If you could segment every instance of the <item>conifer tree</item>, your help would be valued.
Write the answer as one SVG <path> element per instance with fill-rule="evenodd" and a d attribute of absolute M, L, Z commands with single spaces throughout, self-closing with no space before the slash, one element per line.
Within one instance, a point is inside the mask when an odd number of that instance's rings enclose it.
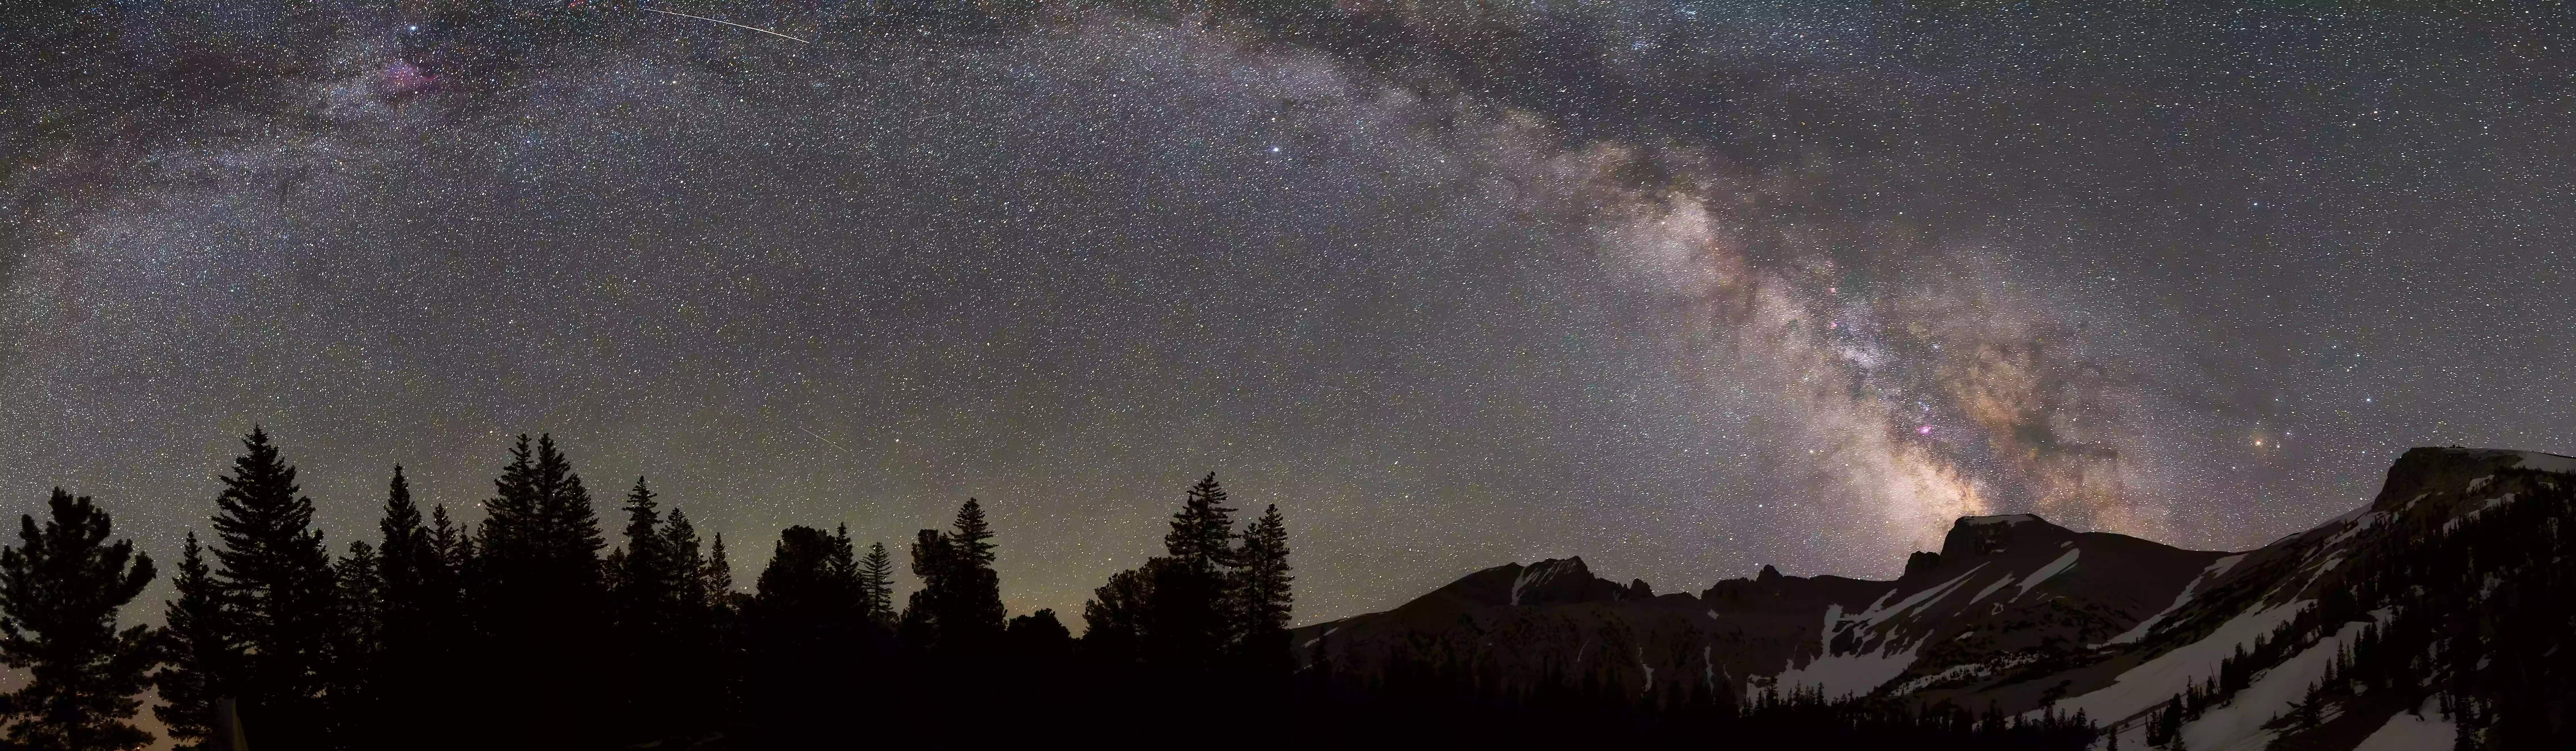
<path fill-rule="evenodd" d="M 313 505 L 296 484 L 296 468 L 284 461 L 265 430 L 257 427 L 243 441 L 244 449 L 217 500 L 218 514 L 214 519 L 216 572 L 231 604 L 237 606 L 238 635 L 247 652 L 238 700 L 241 725 L 262 737 L 263 747 L 292 750 L 319 747 L 326 709 L 320 704 L 328 646 L 333 639 L 333 597 L 336 587 L 331 560 L 319 531 L 312 528 Z"/>
<path fill-rule="evenodd" d="M 1168 555 L 1196 570 L 1213 574 L 1232 566 L 1233 509 L 1225 507 L 1228 496 L 1212 471 L 1186 491 L 1184 507 L 1174 517 L 1165 539 Z"/>
<path fill-rule="evenodd" d="M 472 546 L 472 531 L 464 525 L 453 521 L 442 504 L 433 508 L 431 527 L 431 545 L 446 564 L 445 568 L 452 574 L 461 575 L 467 569 L 474 557 Z"/>
<path fill-rule="evenodd" d="M 338 561 L 333 571 L 337 590 L 334 597 L 333 636 L 324 666 L 325 704 L 330 722 L 332 747 L 380 747 L 384 744 L 374 737 L 382 722 L 376 686 L 382 651 L 383 593 L 381 560 L 374 547 L 363 541 L 352 541 L 349 554 Z"/>
<path fill-rule="evenodd" d="M 669 549 L 655 495 L 640 476 L 627 497 L 628 523 L 624 531 L 624 545 L 611 555 L 609 570 L 618 629 L 643 642 L 659 642 L 677 616 L 678 602 L 684 580 L 694 577 L 694 569 L 683 569 Z"/>
<path fill-rule="evenodd" d="M 2149 744 L 2169 748 L 2177 747 L 2181 744 L 2180 733 L 2184 718 L 2185 709 L 2181 696 L 2178 694 L 2170 698 L 2166 706 L 2155 714 L 2149 733 Z"/>
<path fill-rule="evenodd" d="M 721 533 L 714 535 L 701 577 L 703 584 L 712 596 L 719 609 L 729 609 L 733 600 L 734 588 L 729 559 Z"/>
<path fill-rule="evenodd" d="M 867 554 L 860 562 L 859 580 L 863 597 L 862 608 L 865 619 L 881 630 L 891 632 L 894 626 L 895 614 L 891 603 L 894 567 L 888 551 L 882 542 L 872 543 Z"/>
<path fill-rule="evenodd" d="M 998 575 L 993 566 L 996 559 L 992 533 L 978 501 L 971 497 L 960 509 L 949 534 L 952 559 L 951 600 L 941 611 L 942 635 L 949 647 L 978 648 L 989 647 L 1002 633 L 1007 612 L 999 596 Z"/>
<path fill-rule="evenodd" d="M 837 526 L 832 541 L 829 561 L 832 578 L 844 591 L 836 595 L 846 602 L 858 627 L 863 628 L 872 623 L 867 609 L 871 601 L 861 562 L 845 523 Z"/>
<path fill-rule="evenodd" d="M 448 516 L 443 506 L 433 509 L 427 521 L 413 499 L 403 467 L 396 466 L 378 522 L 377 578 L 381 591 L 381 625 L 376 636 L 380 647 L 372 683 L 373 704 L 384 725 L 413 728 L 406 732 L 383 733 L 368 740 L 376 747 L 410 749 L 452 747 L 457 741 L 442 734 L 454 723 L 443 721 L 458 696 L 472 690 L 454 684 L 452 672 L 466 620 L 460 567 L 464 532 Z"/>
<path fill-rule="evenodd" d="M 909 594 L 897 627 L 897 636 L 902 642 L 918 647 L 933 647 L 939 640 L 938 612 L 942 602 L 947 596 L 949 576 L 954 567 L 948 538 L 935 529 L 918 530 L 910 551 L 910 569 L 923 586 Z"/>
<path fill-rule="evenodd" d="M 739 639 L 742 595 L 735 591 L 731 565 L 722 534 L 714 534 L 701 565 L 698 588 L 706 594 L 700 612 L 706 640 L 701 643 L 706 681 L 697 685 L 703 696 L 713 697 L 708 706 L 720 707 L 719 717 L 730 717 L 744 699 L 743 675 L 739 668 L 745 647 Z"/>
<path fill-rule="evenodd" d="M 661 526 L 659 545 L 667 556 L 676 581 L 667 639 L 657 647 L 662 651 L 638 667 L 667 674 L 658 684 L 667 686 L 675 716 L 665 730 L 673 735 L 687 735 L 715 729 L 727 717 L 731 703 L 724 657 L 730 637 L 718 614 L 720 592 L 712 590 L 709 572 L 712 560 L 701 551 L 701 542 L 690 518 L 680 508 L 672 508 Z M 723 586 L 729 587 L 729 573 Z"/>
<path fill-rule="evenodd" d="M 918 639 L 925 628 L 929 643 L 944 649 L 973 651 L 992 648 L 1002 634 L 1006 612 L 999 598 L 998 575 L 991 566 L 995 559 L 993 537 L 978 500 L 970 498 L 960 509 L 950 531 L 920 530 L 913 551 L 913 571 L 923 582 L 922 590 L 915 592 L 905 617 Z"/>
<path fill-rule="evenodd" d="M 850 579 L 855 569 L 844 564 L 846 538 L 801 525 L 783 529 L 772 558 L 759 577 L 753 603 L 759 616 L 773 625 L 791 629 L 801 635 L 828 634 L 836 636 L 860 625 L 856 590 Z"/>
<path fill-rule="evenodd" d="M 117 611 L 140 593 L 156 574 L 148 556 L 134 552 L 130 539 L 108 543 L 112 519 L 86 496 L 75 498 L 57 487 L 49 499 L 49 518 L 41 528 L 32 515 L 22 515 L 19 547 L 0 548 L 0 661 L 28 677 L 25 687 L 0 697 L 10 725 L 5 736 L 15 748 L 77 750 L 130 748 L 149 742 L 150 736 L 128 722 L 142 705 L 138 699 L 155 656 L 149 627 L 117 628 Z"/>
<path fill-rule="evenodd" d="M 232 609 L 227 606 L 225 593 L 206 562 L 199 542 L 193 531 L 186 534 L 182 557 L 174 583 L 177 599 L 165 602 L 164 625 L 157 634 L 164 661 L 150 679 L 163 704 L 151 710 L 182 750 L 204 748 L 215 735 L 215 700 L 236 695 L 231 681 L 238 679 L 245 656 L 230 623 Z"/>
<path fill-rule="evenodd" d="M 705 709 L 681 703 L 692 697 L 683 682 L 695 678 L 705 635 L 690 632 L 702 615 L 694 611 L 704 592 L 694 530 L 687 528 L 685 516 L 674 510 L 666 523 L 645 478 L 638 477 L 624 508 L 628 515 L 623 545 L 610 555 L 607 566 L 617 634 L 623 651 L 618 662 L 624 718 L 618 726 L 637 741 L 655 741 L 690 729 L 681 719 L 691 711 Z"/>
<path fill-rule="evenodd" d="M 859 661 L 874 640 L 863 615 L 855 582 L 856 566 L 845 530 L 838 534 L 800 525 L 783 529 L 771 559 L 760 574 L 746 617 L 753 670 L 755 746 L 769 748 L 821 746 L 828 735 L 811 718 L 854 701 L 856 688 L 842 676 L 863 667 Z"/>
<path fill-rule="evenodd" d="M 1175 514 L 1164 542 L 1172 565 L 1153 569 L 1152 595 L 1143 610 L 1141 653 L 1148 660 L 1178 670 L 1206 670 L 1215 667 L 1234 638 L 1229 581 L 1235 561 L 1231 509 L 1223 505 L 1229 498 L 1212 472 L 1187 490 L 1183 509 Z"/>
<path fill-rule="evenodd" d="M 600 723 L 608 703 L 600 685 L 610 650 L 595 636 L 607 630 L 607 592 L 600 554 L 605 545 L 589 496 L 578 474 L 548 435 L 532 442 L 524 435 L 519 438 L 478 531 L 474 549 L 474 600 L 489 682 L 495 691 L 484 731 L 487 743 L 506 738 L 518 744 L 559 747 L 583 742 L 576 730 Z"/>
<path fill-rule="evenodd" d="M 1284 675 L 1295 667 L 1287 630 L 1293 607 L 1292 578 L 1285 523 L 1274 504 L 1243 533 L 1243 542 L 1235 557 L 1240 566 L 1236 571 L 1234 589 L 1236 633 L 1240 634 L 1238 646 L 1246 668 L 1259 675 Z"/>
<path fill-rule="evenodd" d="M 707 577 L 703 574 L 708 562 L 701 550 L 701 542 L 692 523 L 683 510 L 674 507 L 662 527 L 660 546 L 671 556 L 671 565 L 678 576 L 676 596 L 684 612 L 707 608 L 710 594 Z"/>

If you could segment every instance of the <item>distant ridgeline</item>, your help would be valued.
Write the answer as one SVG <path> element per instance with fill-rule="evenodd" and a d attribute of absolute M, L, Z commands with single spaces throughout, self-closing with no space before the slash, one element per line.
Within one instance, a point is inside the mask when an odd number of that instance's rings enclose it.
<path fill-rule="evenodd" d="M 2114 534 L 2073 532 L 2029 515 L 1962 518 L 1937 553 L 1915 553 L 1897 581 L 1785 576 L 1771 568 L 1688 595 L 1599 579 L 1577 558 L 1485 569 L 1392 610 L 1293 629 L 1286 526 L 1275 507 L 1244 526 L 1213 474 L 1188 488 L 1158 556 L 1110 578 L 1085 606 L 1080 640 L 1048 610 L 1006 619 L 981 503 L 967 500 L 950 529 L 918 532 L 907 565 L 921 586 L 896 607 L 893 555 L 880 543 L 861 551 L 845 530 L 787 527 L 749 594 L 737 591 L 720 536 L 706 541 L 639 479 L 625 497 L 623 534 L 612 546 L 580 477 L 550 439 L 519 440 L 475 526 L 415 505 L 397 467 L 374 541 L 328 551 L 292 468 L 266 433 L 254 431 L 222 482 L 208 541 L 189 534 L 159 628 L 117 628 L 119 611 L 159 574 L 89 499 L 56 490 L 43 524 L 30 516 L 0 563 L 0 658 L 32 681 L 3 698 L 8 748 L 132 748 L 151 739 L 135 722 L 148 687 L 158 728 L 186 748 L 331 749 L 839 748 L 861 738 L 1144 740 L 1228 737 L 1231 745 L 1657 740 L 1925 748 L 2466 749 L 2570 748 L 2576 653 L 2565 523 L 2576 459 L 2513 451 L 2414 449 L 2398 461 L 2374 504 L 2245 553 L 2194 552 Z"/>
<path fill-rule="evenodd" d="M 2566 537 L 2576 459 L 2528 452 L 2419 447 L 2401 457 L 2372 505 L 2242 554 L 2190 551 L 2116 534 L 2072 532 L 2030 515 L 1964 518 L 1936 552 L 1915 553 L 1897 581 L 1785 576 L 1766 566 L 1756 578 L 1721 581 L 1700 594 L 1654 594 L 1642 580 L 1623 586 L 1593 576 L 1577 558 L 1479 571 L 1393 610 L 1302 627 L 1293 634 L 1308 670 L 1377 685 L 1474 697 L 1498 704 L 1565 701 L 1564 697 L 1863 728 L 1905 726 L 2018 732 L 2019 742 L 2057 747 L 2235 749 L 2523 749 L 2576 747 L 2576 604 L 2576 558 Z"/>

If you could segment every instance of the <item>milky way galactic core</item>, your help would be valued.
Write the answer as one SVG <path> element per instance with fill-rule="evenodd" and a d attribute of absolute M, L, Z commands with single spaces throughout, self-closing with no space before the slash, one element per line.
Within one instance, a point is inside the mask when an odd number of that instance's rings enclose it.
<path fill-rule="evenodd" d="M 552 432 L 598 489 L 643 474 L 752 570 L 782 526 L 847 524 L 860 539 L 898 543 L 977 496 L 992 514 L 1010 606 L 1075 611 L 1094 585 L 1152 554 L 1187 482 L 1214 470 L 1244 507 L 1278 504 L 1293 529 L 1301 622 L 1377 609 L 1486 565 L 1578 554 L 1607 574 L 1690 590 L 1773 563 L 1789 573 L 1888 576 L 1962 515 L 2016 511 L 2195 548 L 2247 548 L 2358 505 L 2406 446 L 2465 443 L 2575 453 L 2575 156 L 2566 10 L 2473 14 L 2347 9 L 1896 9 L 1879 4 L 1650 2 L 1487 9 L 1516 42 L 1491 46 L 1436 8 L 1381 11 L 1420 47 L 1404 55 L 1276 37 L 1246 25 L 1081 10 L 1016 28 L 894 33 L 834 25 L 823 11 L 599 12 L 571 34 L 457 63 L 468 33 L 377 8 L 281 25 L 289 7 L 251 2 L 214 10 L 129 10 L 114 44 L 56 58 L 178 59 L 221 44 L 311 62 L 259 87 L 185 78 L 146 86 L 69 73 L 9 113 L 11 243 L 0 281 L 0 499 L 32 511 L 54 484 L 97 496 L 156 557 L 205 522 L 238 435 L 264 424 L 299 465 L 334 547 L 369 538 L 391 467 L 405 464 L 420 496 L 473 518 L 516 433 Z"/>

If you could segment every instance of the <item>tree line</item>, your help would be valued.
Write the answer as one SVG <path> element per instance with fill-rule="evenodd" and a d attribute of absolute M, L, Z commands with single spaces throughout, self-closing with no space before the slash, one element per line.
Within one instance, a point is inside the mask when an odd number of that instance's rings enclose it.
<path fill-rule="evenodd" d="M 43 523 L 23 515 L 18 545 L 0 549 L 0 659 L 32 680 L 0 700 L 11 748 L 122 750 L 152 741 L 135 723 L 148 687 L 161 701 L 149 710 L 182 749 L 311 749 L 785 747 L 841 736 L 847 717 L 916 708 L 944 712 L 997 671 L 1032 672 L 1079 663 L 1084 671 L 1145 671 L 1202 685 L 1275 683 L 1296 668 L 1286 632 L 1293 604 L 1285 522 L 1274 505 L 1239 531 L 1225 491 L 1212 473 L 1189 488 L 1158 558 L 1112 577 L 1084 607 L 1085 634 L 1078 641 L 1050 609 L 1007 618 L 994 565 L 996 542 L 979 500 L 963 503 L 948 530 L 920 530 L 910 544 L 908 569 L 921 585 L 895 607 L 895 557 L 882 542 L 861 549 L 845 528 L 786 527 L 749 592 L 737 591 L 721 533 L 703 539 L 683 510 L 666 507 L 642 477 L 624 494 L 621 538 L 611 544 L 582 478 L 550 436 L 519 437 L 477 524 L 415 501 L 401 467 L 390 477 L 374 542 L 352 541 L 336 556 L 313 523 L 314 505 L 269 433 L 255 427 L 221 482 L 208 540 L 187 533 L 161 627 L 119 627 L 119 613 L 159 574 L 153 559 L 112 536 L 110 516 L 90 498 L 55 489 Z"/>

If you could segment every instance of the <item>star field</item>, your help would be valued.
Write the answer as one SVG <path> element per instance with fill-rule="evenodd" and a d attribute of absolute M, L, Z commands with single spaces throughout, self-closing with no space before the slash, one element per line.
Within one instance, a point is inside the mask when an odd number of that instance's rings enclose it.
<path fill-rule="evenodd" d="M 480 66 L 456 63 L 459 33 L 379 8 L 280 25 L 282 7 L 123 11 L 121 46 L 72 49 L 7 108 L 9 244 L 0 273 L 0 500 L 31 511 L 54 484 L 97 496 L 156 557 L 207 523 L 220 471 L 252 423 L 266 425 L 300 466 L 334 548 L 368 538 L 391 466 L 405 464 L 420 498 L 474 514 L 516 433 L 552 432 L 596 490 L 640 476 L 728 544 L 747 582 L 783 525 L 837 525 L 893 546 L 977 496 L 993 516 L 1008 605 L 1072 612 L 1107 575 L 1153 554 L 1186 482 L 1214 470 L 1245 508 L 1278 503 L 1292 528 L 1301 622 L 1387 607 L 1478 567 L 1568 554 L 1670 592 L 1755 570 L 1888 576 L 1962 514 L 2034 510 L 2062 523 L 2204 548 L 2247 548 L 2361 505 L 2406 446 L 2457 443 L 2576 453 L 2574 96 L 2564 10 L 1886 8 L 1876 4 L 1642 2 L 1494 10 L 1518 41 L 1490 46 L 1436 9 L 1393 13 L 1418 32 L 1414 47 L 1278 42 L 1249 29 L 1064 11 L 1022 30 L 868 34 L 764 6 L 720 16 L 816 40 L 811 45 L 702 22 L 621 12 Z M 209 77 L 134 84 L 96 61 L 181 59 L 210 48 L 306 61 L 253 86 Z"/>

